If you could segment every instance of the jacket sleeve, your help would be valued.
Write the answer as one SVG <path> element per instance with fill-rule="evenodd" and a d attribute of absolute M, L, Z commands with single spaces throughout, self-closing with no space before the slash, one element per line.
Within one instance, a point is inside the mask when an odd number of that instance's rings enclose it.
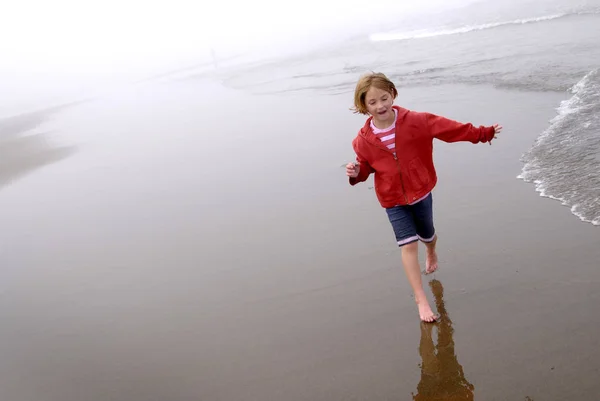
<path fill-rule="evenodd" d="M 356 145 L 353 140 L 353 147 L 357 156 L 356 155 L 356 160 L 360 167 L 359 173 L 357 177 L 353 178 L 354 177 L 349 177 L 349 183 L 353 186 L 359 183 L 367 180 L 370 174 L 375 172 L 368 162 L 368 161 L 361 157 L 359 153 L 356 150 Z"/>
<path fill-rule="evenodd" d="M 426 117 L 429 130 L 432 137 L 447 142 L 469 141 L 475 144 L 481 142 L 491 142 L 495 134 L 495 129 L 492 127 L 483 127 L 485 126 L 476 127 L 469 123 L 462 123 L 429 113 L 426 113 Z"/>

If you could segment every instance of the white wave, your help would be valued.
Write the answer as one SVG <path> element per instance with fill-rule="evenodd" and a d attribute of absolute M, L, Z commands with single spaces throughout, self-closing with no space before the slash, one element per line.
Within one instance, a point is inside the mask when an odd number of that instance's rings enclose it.
<path fill-rule="evenodd" d="M 569 90 L 574 95 L 567 100 L 561 102 L 560 106 L 556 109 L 558 114 L 550 122 L 550 127 L 541 134 L 537 139 L 533 147 L 534 149 L 547 140 L 552 140 L 552 137 L 558 133 L 562 132 L 563 123 L 572 117 L 572 115 L 585 110 L 590 105 L 586 105 L 584 98 L 591 92 L 595 92 L 597 76 L 600 72 L 600 70 L 593 70 L 585 76 Z M 600 218 L 589 219 L 585 217 L 585 211 L 581 209 L 583 205 L 576 203 L 572 204 L 574 196 L 558 194 L 551 194 L 547 192 L 545 177 L 539 177 L 541 172 L 543 174 L 545 169 L 541 160 L 535 158 L 526 162 L 517 178 L 526 182 L 533 183 L 536 191 L 543 197 L 558 201 L 564 206 L 570 206 L 571 213 L 578 217 L 582 221 L 587 222 L 596 226 L 600 226 Z M 592 123 L 582 122 L 582 126 L 588 128 Z"/>
<path fill-rule="evenodd" d="M 590 223 L 595 226 L 600 226 L 600 218 L 592 220 L 586 219 L 582 213 L 583 212 L 578 212 L 580 205 L 576 204 L 571 207 L 571 213 L 576 216 L 582 221 L 585 222 Z"/>
<path fill-rule="evenodd" d="M 535 191 L 539 193 L 541 197 L 551 199 L 560 202 L 562 206 L 569 206 L 568 201 L 564 198 L 551 195 L 546 192 L 546 189 L 542 180 L 532 180 L 528 179 L 526 173 L 520 173 L 516 178 L 522 180 L 526 182 L 532 182 L 535 186 Z M 587 219 L 583 214 L 583 212 L 579 212 L 580 205 L 575 203 L 570 209 L 571 213 L 577 217 L 583 222 L 590 223 L 595 226 L 600 226 L 600 218 L 592 220 Z"/>
<path fill-rule="evenodd" d="M 430 38 L 432 37 L 459 34 L 495 28 L 508 25 L 520 25 L 547 21 L 562 18 L 571 14 L 556 14 L 546 16 L 493 23 L 489 23 L 485 24 L 466 26 L 458 28 L 437 30 L 419 30 L 407 32 L 389 33 L 378 33 L 369 35 L 372 41 L 396 41 L 414 39 Z"/>
<path fill-rule="evenodd" d="M 588 84 L 591 77 L 598 72 L 594 70 L 587 74 L 577 83 L 569 89 L 569 92 L 574 95 L 570 98 L 561 102 L 558 108 L 556 108 L 557 114 L 555 117 L 550 120 L 551 126 L 546 130 L 536 139 L 536 145 L 546 138 L 554 133 L 558 125 L 568 116 L 576 113 L 580 111 L 582 106 L 582 101 L 579 95 L 579 93 L 585 89 Z M 522 174 L 516 178 L 522 179 Z"/>

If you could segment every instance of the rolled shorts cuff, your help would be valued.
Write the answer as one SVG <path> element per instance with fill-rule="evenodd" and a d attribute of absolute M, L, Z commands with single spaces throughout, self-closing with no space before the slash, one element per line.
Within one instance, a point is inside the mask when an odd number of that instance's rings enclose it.
<path fill-rule="evenodd" d="M 435 232 L 430 238 L 424 238 L 418 235 L 418 239 L 422 242 L 426 243 L 430 243 L 434 241 L 436 237 L 436 236 Z"/>
<path fill-rule="evenodd" d="M 399 247 L 419 241 L 419 236 L 413 236 L 400 240 L 397 241 Z"/>

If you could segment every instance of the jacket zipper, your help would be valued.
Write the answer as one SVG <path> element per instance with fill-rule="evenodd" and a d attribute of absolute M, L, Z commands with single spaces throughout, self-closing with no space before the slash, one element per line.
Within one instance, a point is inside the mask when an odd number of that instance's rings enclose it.
<path fill-rule="evenodd" d="M 401 185 L 402 189 L 406 204 L 408 205 L 408 200 L 405 189 L 403 179 L 402 173 L 400 167 L 397 156 L 395 151 L 394 150 L 393 155 L 394 159 L 396 162 L 401 182 Z"/>
<path fill-rule="evenodd" d="M 402 190 L 406 204 L 408 205 L 409 203 L 408 199 L 404 185 L 402 173 L 400 167 L 400 166 L 397 155 L 395 151 L 393 151 L 392 154 L 396 163 L 398 171 L 400 177 Z M 384 151 L 389 154 L 390 150 L 384 147 L 379 143 L 373 142 L 370 143 L 374 144 L 377 148 Z M 370 141 L 368 139 L 366 140 L 370 142 Z"/>

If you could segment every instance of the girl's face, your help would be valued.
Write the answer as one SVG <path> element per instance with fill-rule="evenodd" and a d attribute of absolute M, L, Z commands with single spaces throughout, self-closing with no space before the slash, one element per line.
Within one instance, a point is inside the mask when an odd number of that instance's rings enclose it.
<path fill-rule="evenodd" d="M 394 112 L 392 107 L 393 103 L 393 96 L 387 91 L 372 86 L 367 92 L 365 97 L 365 101 L 368 113 L 377 121 L 386 122 L 394 118 Z"/>

